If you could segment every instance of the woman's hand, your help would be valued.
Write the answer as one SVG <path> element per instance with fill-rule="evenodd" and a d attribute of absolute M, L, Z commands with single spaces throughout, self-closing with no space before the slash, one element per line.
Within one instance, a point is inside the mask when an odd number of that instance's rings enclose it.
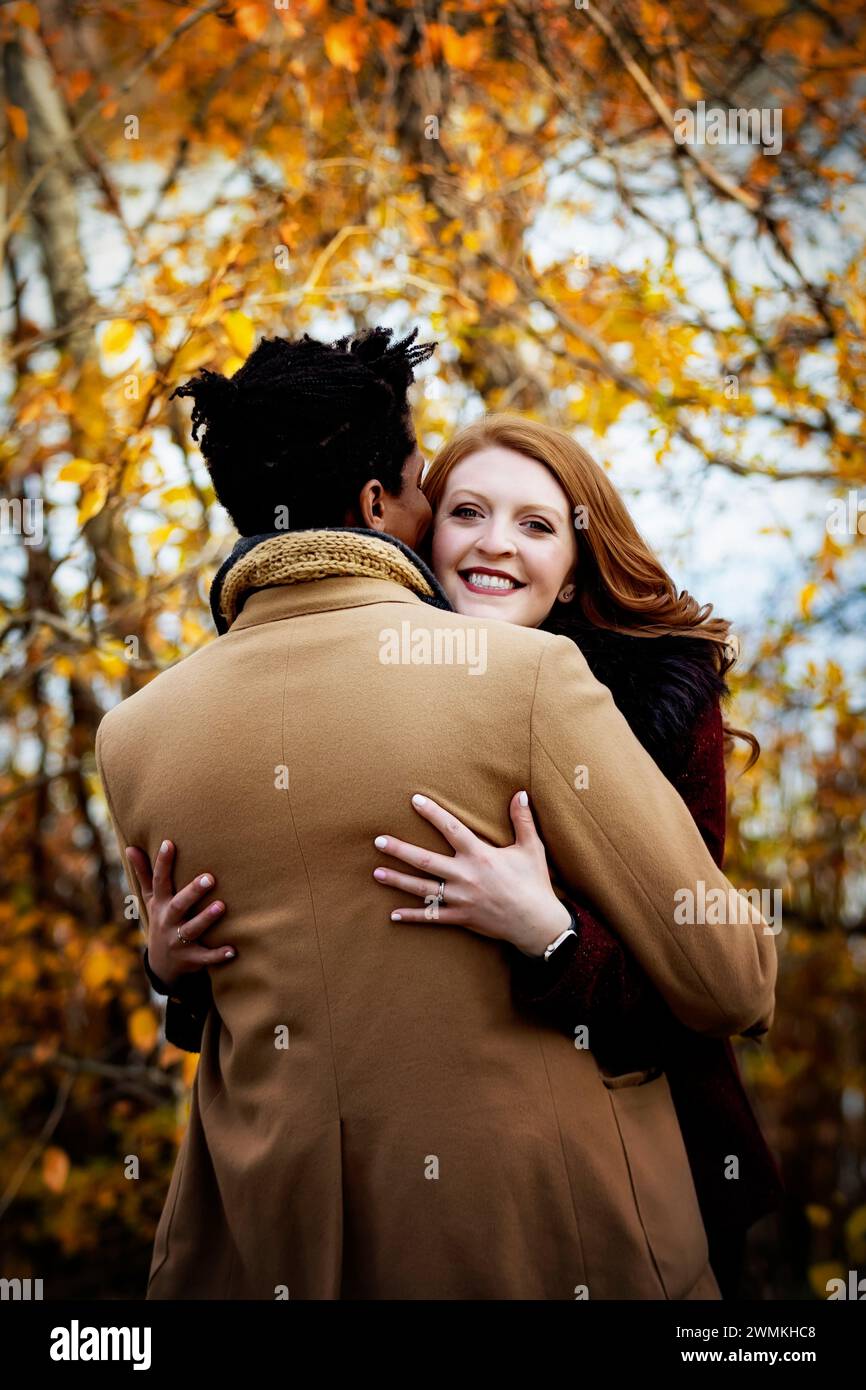
<path fill-rule="evenodd" d="M 185 945 L 178 937 L 178 926 L 188 942 L 196 942 L 224 913 L 226 905 L 218 900 L 194 916 L 188 916 L 190 911 L 215 885 L 214 875 L 200 875 L 175 894 L 173 888 L 172 866 L 175 852 L 173 844 L 167 840 L 162 842 L 152 876 L 149 857 L 139 847 L 128 847 L 126 853 L 140 886 L 149 924 L 148 956 L 152 970 L 166 985 L 173 986 L 183 976 L 233 958 L 236 954 L 233 947 L 208 948 L 202 945 Z"/>
<path fill-rule="evenodd" d="M 425 900 L 426 907 L 401 908 L 391 914 L 394 921 L 427 922 L 463 926 L 482 935 L 511 942 L 526 955 L 541 957 L 549 944 L 571 923 L 569 911 L 553 892 L 543 843 L 538 835 L 525 791 L 514 795 L 509 808 L 515 831 L 515 844 L 500 849 L 484 841 L 431 799 L 415 795 L 411 801 L 418 813 L 435 826 L 456 852 L 453 856 L 439 854 L 389 836 L 376 837 L 375 846 L 418 871 L 414 875 L 382 867 L 374 869 L 374 877 L 385 886 L 401 890 Z M 445 881 L 444 899 L 441 904 L 436 901 L 439 883 Z"/>

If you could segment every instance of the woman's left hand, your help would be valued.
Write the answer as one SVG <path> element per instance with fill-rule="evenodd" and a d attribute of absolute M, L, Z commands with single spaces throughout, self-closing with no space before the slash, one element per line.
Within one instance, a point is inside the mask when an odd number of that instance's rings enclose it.
<path fill-rule="evenodd" d="M 515 831 L 515 843 L 501 848 L 484 841 L 430 798 L 412 797 L 413 807 L 440 832 L 456 852 L 453 856 L 439 854 L 389 836 L 379 836 L 374 842 L 377 848 L 417 870 L 414 875 L 379 866 L 373 876 L 386 887 L 395 888 L 425 900 L 425 907 L 401 908 L 391 914 L 394 921 L 459 925 L 488 937 L 509 941 L 528 956 L 542 956 L 546 948 L 571 922 L 569 911 L 553 892 L 543 843 L 538 835 L 525 791 L 511 798 L 510 812 Z M 439 883 L 444 880 L 445 888 L 442 903 L 437 901 Z"/>

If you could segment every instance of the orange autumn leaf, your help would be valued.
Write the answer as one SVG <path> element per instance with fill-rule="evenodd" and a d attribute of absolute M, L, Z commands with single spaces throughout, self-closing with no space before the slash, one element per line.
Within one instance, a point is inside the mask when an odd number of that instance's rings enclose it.
<path fill-rule="evenodd" d="M 373 21 L 375 27 L 377 48 L 381 51 L 390 51 L 400 42 L 400 29 L 387 19 L 376 17 Z"/>
<path fill-rule="evenodd" d="M 324 39 L 325 50 L 329 60 L 333 66 L 357 73 L 360 69 L 370 41 L 369 29 L 360 23 L 358 19 L 351 16 L 326 28 Z"/>
<path fill-rule="evenodd" d="M 28 1 L 27 3 L 19 3 L 14 8 L 14 18 L 17 23 L 23 26 L 38 31 L 42 22 L 39 11 L 38 6 Z"/>
<path fill-rule="evenodd" d="M 42 1158 L 42 1177 L 45 1184 L 52 1192 L 59 1193 L 64 1189 L 70 1169 L 70 1160 L 65 1151 L 57 1147 L 51 1146 L 45 1149 Z"/>
<path fill-rule="evenodd" d="M 487 39 L 483 31 L 479 29 L 470 30 L 463 36 L 450 26 L 437 23 L 427 24 L 425 31 L 434 53 L 442 55 L 449 66 L 457 69 L 470 70 L 477 66 L 483 56 Z"/>
<path fill-rule="evenodd" d="M 66 92 L 69 101 L 75 103 L 92 84 L 92 75 L 85 69 L 76 69 L 67 76 L 66 83 Z"/>
<path fill-rule="evenodd" d="M 506 307 L 514 302 L 518 294 L 517 288 L 512 278 L 503 272 L 499 271 L 494 271 L 489 278 L 487 284 L 487 292 L 489 300 L 498 305 Z"/>
<path fill-rule="evenodd" d="M 25 110 L 19 106 L 7 103 L 5 109 L 13 135 L 18 140 L 23 141 L 27 138 L 28 130 L 28 120 Z"/>
<path fill-rule="evenodd" d="M 239 6 L 234 12 L 234 20 L 238 28 L 245 37 L 253 41 L 259 39 L 266 30 L 269 17 L 263 5 L 255 3 L 246 3 Z"/>

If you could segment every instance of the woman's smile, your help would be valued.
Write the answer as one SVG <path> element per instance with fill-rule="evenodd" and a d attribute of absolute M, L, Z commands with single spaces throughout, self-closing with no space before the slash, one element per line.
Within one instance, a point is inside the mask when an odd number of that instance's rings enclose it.
<path fill-rule="evenodd" d="M 459 571 L 460 578 L 467 589 L 471 592 L 485 595 L 489 594 L 498 596 L 507 595 L 527 586 L 506 572 L 483 566 L 473 566 Z"/>

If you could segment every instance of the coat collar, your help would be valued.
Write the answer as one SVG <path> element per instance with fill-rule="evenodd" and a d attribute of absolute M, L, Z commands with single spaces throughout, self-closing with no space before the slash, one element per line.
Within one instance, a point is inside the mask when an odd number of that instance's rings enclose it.
<path fill-rule="evenodd" d="M 383 603 L 416 604 L 424 608 L 426 600 L 405 586 L 392 580 L 366 578 L 358 576 L 331 576 L 319 580 L 284 584 L 258 589 L 247 594 L 241 611 L 224 631 L 236 632 L 264 623 L 293 617 Z"/>
<path fill-rule="evenodd" d="M 211 609 L 220 634 L 290 617 L 384 602 L 422 604 L 453 612 L 442 587 L 426 564 L 397 538 L 381 532 L 359 528 L 334 528 L 272 533 L 240 539 L 218 573 L 211 588 Z M 597 627 L 575 617 L 543 624 L 546 630 L 567 636 L 577 644 L 596 679 L 606 685 L 636 736 L 668 777 L 688 750 L 690 734 L 701 711 L 728 693 L 709 642 L 685 636 L 637 637 Z"/>
<path fill-rule="evenodd" d="M 220 635 L 239 624 L 243 626 L 294 614 L 385 601 L 418 601 L 452 612 L 448 599 L 432 572 L 410 548 L 390 534 L 361 528 L 318 528 L 240 538 L 211 585 L 211 612 Z M 248 601 L 254 600 L 245 621 L 241 620 Z"/>

